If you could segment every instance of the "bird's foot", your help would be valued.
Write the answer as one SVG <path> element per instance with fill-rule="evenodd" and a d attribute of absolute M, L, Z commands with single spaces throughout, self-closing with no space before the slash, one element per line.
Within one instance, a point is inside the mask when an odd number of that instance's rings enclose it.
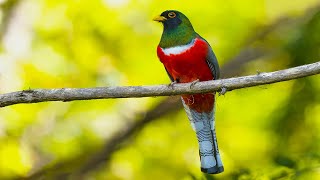
<path fill-rule="evenodd" d="M 169 85 L 168 83 L 168 87 L 172 89 L 173 89 L 174 85 L 177 84 L 177 81 L 172 81 Z"/>
<path fill-rule="evenodd" d="M 219 90 L 219 95 L 225 95 L 226 91 L 227 93 L 227 88 L 226 87 L 222 87 L 221 90 L 220 92 Z"/>
<path fill-rule="evenodd" d="M 201 80 L 197 79 L 193 81 L 192 81 L 189 88 L 192 89 L 192 88 L 196 83 L 201 82 L 199 81 Z"/>

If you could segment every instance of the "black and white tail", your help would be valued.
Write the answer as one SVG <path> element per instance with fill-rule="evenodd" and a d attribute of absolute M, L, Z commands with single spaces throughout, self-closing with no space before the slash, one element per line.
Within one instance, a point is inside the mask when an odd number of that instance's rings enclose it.
<path fill-rule="evenodd" d="M 199 145 L 199 152 L 201 163 L 201 171 L 207 173 L 212 174 L 216 174 L 220 173 L 224 171 L 224 169 L 219 152 L 216 135 L 215 128 L 214 108 L 210 113 L 203 112 L 199 113 L 191 109 L 185 104 L 182 98 L 182 102 L 192 127 L 196 133 Z"/>

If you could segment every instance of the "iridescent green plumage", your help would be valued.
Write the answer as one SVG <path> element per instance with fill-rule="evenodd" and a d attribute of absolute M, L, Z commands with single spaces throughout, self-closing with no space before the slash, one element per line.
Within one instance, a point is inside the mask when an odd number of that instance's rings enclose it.
<path fill-rule="evenodd" d="M 164 28 L 164 29 L 160 42 L 160 47 L 165 48 L 171 47 L 188 44 L 189 43 L 196 37 L 197 37 L 197 33 L 194 30 L 192 25 L 187 17 L 181 13 L 177 11 L 171 10 L 169 10 L 164 12 L 160 15 L 167 18 L 167 20 L 163 22 Z M 177 18 L 172 18 L 168 17 L 168 13 L 171 13 L 169 12 L 173 12 L 176 14 Z"/>

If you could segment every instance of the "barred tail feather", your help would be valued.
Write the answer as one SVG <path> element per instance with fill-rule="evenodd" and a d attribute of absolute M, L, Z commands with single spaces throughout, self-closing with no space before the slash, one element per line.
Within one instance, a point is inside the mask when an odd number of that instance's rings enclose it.
<path fill-rule="evenodd" d="M 201 113 L 195 111 L 191 109 L 186 105 L 182 98 L 182 102 L 192 127 L 196 133 L 199 145 L 199 152 L 201 163 L 201 171 L 206 173 L 213 174 L 217 174 L 223 172 L 224 170 L 219 151 L 217 141 L 215 130 L 214 108 L 210 113 L 203 112 Z"/>

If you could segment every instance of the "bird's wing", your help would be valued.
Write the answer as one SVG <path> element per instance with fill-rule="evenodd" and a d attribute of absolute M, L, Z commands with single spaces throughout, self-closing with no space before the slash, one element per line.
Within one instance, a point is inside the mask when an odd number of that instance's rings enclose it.
<path fill-rule="evenodd" d="M 207 63 L 212 73 L 213 73 L 214 79 L 219 79 L 220 77 L 220 70 L 217 59 L 214 53 L 209 44 L 208 43 L 209 47 L 209 51 L 208 54 L 206 58 Z"/>
<path fill-rule="evenodd" d="M 199 38 L 200 38 L 206 42 L 208 46 L 208 53 L 206 57 L 206 61 L 214 77 L 214 79 L 219 79 L 220 77 L 220 70 L 218 62 L 216 57 L 209 43 L 203 38 L 199 35 L 198 34 Z"/>

